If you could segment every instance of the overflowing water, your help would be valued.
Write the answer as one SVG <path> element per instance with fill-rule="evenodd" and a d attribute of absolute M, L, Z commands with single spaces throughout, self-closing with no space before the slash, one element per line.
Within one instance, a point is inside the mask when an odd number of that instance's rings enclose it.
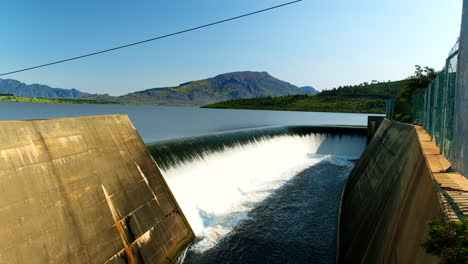
<path fill-rule="evenodd" d="M 198 262 L 199 257 L 212 252 L 227 240 L 242 232 L 238 227 L 250 222 L 265 222 L 254 211 L 262 206 L 267 206 L 266 201 L 275 197 L 278 191 L 291 185 L 295 176 L 303 174 L 307 170 L 325 164 L 329 171 L 333 171 L 332 175 L 318 175 L 338 185 L 334 195 L 338 197 L 344 180 L 352 167 L 352 163 L 346 161 L 358 158 L 365 147 L 365 138 L 361 135 L 343 135 L 316 133 L 316 129 L 298 128 L 282 128 L 252 130 L 209 136 L 197 139 L 191 139 L 149 147 L 161 167 L 164 175 L 175 197 L 196 235 L 197 239 L 183 255 L 188 256 L 186 262 Z M 215 258 L 212 262 L 224 261 L 233 257 L 225 256 L 220 259 Z M 304 186 L 313 193 L 319 183 L 314 186 Z M 334 199 L 334 207 L 338 211 L 339 199 Z M 247 246 L 260 237 L 257 235 L 252 241 L 243 243 Z M 316 177 L 312 171 L 308 177 Z M 317 195 L 325 195 L 317 191 Z M 230 248 L 229 244 L 222 247 Z"/>

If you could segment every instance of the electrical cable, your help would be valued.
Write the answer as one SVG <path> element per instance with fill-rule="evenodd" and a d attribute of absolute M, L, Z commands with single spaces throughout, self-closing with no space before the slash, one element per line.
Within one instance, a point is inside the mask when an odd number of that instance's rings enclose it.
<path fill-rule="evenodd" d="M 304 0 L 296 0 L 271 7 L 253 12 L 222 20 L 203 25 L 172 33 L 140 41 L 120 46 L 99 51 L 78 56 L 65 59 L 44 64 L 12 71 L 0 74 L 2 76 L 20 72 L 36 69 L 66 62 L 84 58 L 121 49 L 161 39 L 193 31 L 215 25 L 238 19 L 257 14 L 275 9 L 296 3 L 303 1 Z"/>

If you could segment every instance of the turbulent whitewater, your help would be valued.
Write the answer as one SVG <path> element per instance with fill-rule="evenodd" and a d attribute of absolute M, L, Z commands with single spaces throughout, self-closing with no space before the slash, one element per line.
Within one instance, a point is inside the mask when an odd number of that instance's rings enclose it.
<path fill-rule="evenodd" d="M 204 255 L 213 255 L 216 248 L 231 247 L 224 242 L 242 233 L 240 226 L 262 222 L 271 217 L 255 211 L 261 211 L 261 207 L 280 206 L 288 197 L 272 203 L 280 190 L 293 187 L 294 178 L 303 178 L 308 184 L 302 183 L 298 188 L 294 187 L 289 193 L 294 193 L 303 188 L 307 187 L 306 193 L 315 193 L 314 188 L 322 184 L 323 180 L 315 183 L 310 181 L 325 177 L 328 186 L 338 183 L 336 194 L 339 196 L 341 186 L 354 164 L 348 160 L 358 159 L 365 146 L 365 137 L 361 135 L 324 133 L 322 129 L 311 127 L 276 127 L 264 129 L 251 129 L 156 144 L 149 147 L 152 153 L 162 170 L 163 174 L 175 197 L 198 238 L 186 252 L 189 262 L 196 262 Z M 223 260 L 212 256 L 212 263 Z M 250 239 L 267 239 L 259 236 Z M 253 242 L 246 241 L 239 244 L 248 244 Z M 273 212 L 273 208 L 264 211 Z M 275 215 L 279 220 L 283 216 Z M 210 263 L 205 260 L 197 262 Z M 296 203 L 290 200 L 289 205 Z M 259 226 L 252 229 L 260 230 Z M 312 201 L 313 197 L 306 198 Z M 315 186 L 302 186 L 310 184 Z"/>

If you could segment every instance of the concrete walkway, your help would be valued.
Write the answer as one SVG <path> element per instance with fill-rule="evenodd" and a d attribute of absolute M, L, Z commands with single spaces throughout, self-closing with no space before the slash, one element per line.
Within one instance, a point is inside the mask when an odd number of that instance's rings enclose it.
<path fill-rule="evenodd" d="M 460 220 L 462 218 L 468 217 L 468 179 L 459 173 L 457 172 L 447 172 L 451 166 L 451 163 L 444 156 L 440 154 L 440 148 L 435 143 L 427 132 L 420 126 L 416 126 L 416 130 L 424 153 L 427 161 L 432 171 L 434 178 L 440 187 L 442 191 L 440 196 L 446 217 L 450 221 Z"/>

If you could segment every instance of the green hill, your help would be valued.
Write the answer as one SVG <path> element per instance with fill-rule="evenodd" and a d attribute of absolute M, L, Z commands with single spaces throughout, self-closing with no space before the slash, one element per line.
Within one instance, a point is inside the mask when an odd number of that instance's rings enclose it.
<path fill-rule="evenodd" d="M 271 110 L 300 111 L 329 112 L 371 113 L 385 113 L 385 104 L 387 99 L 395 97 L 400 94 L 403 89 L 403 81 L 396 81 L 394 82 L 377 83 L 369 84 L 365 83 L 360 85 L 339 87 L 329 90 L 325 90 L 315 95 L 300 95 L 292 96 L 272 97 L 232 100 L 201 106 L 205 108 L 242 109 Z"/>
<path fill-rule="evenodd" d="M 115 98 L 116 101 L 127 104 L 175 105 L 180 106 L 196 106 L 234 99 L 250 98 L 272 96 L 280 96 L 300 94 L 312 94 L 316 92 L 312 87 L 299 87 L 275 78 L 265 72 L 253 72 L 247 71 L 245 72 L 237 72 L 222 74 L 212 78 L 184 83 L 177 87 L 159 88 L 155 88 L 132 93 Z"/>

